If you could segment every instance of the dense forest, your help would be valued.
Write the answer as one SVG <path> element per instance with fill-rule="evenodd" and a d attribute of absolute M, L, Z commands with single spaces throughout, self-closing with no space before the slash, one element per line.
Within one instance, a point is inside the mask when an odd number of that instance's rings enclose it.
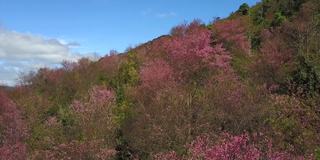
<path fill-rule="evenodd" d="M 150 159 L 159 160 L 290 160 L 301 159 L 320 160 L 320 0 L 264 0 L 251 7 L 246 4 L 241 5 L 238 10 L 223 19 L 217 18 L 207 25 L 199 20 L 173 27 L 170 33 L 133 48 L 129 48 L 124 54 L 113 51 L 95 62 L 84 58 L 76 62 L 63 62 L 62 67 L 54 69 L 43 68 L 34 73 L 27 73 L 22 76 L 18 85 L 14 87 L 0 87 L 0 160 L 106 160 L 146 160 Z"/>

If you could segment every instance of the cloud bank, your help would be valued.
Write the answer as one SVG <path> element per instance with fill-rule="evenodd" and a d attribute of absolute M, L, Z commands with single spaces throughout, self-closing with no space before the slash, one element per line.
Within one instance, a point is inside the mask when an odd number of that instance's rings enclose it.
<path fill-rule="evenodd" d="M 65 60 L 70 61 L 75 61 L 80 58 L 84 56 L 92 57 L 94 55 L 91 53 L 85 54 L 85 55 L 73 52 L 71 48 L 80 45 L 74 42 L 68 43 L 62 40 L 52 39 L 45 38 L 41 36 L 16 32 L 1 28 L 0 29 L 0 84 L 13 85 L 15 84 L 19 74 L 37 70 L 42 67 L 51 67 L 58 66 L 61 62 Z"/>

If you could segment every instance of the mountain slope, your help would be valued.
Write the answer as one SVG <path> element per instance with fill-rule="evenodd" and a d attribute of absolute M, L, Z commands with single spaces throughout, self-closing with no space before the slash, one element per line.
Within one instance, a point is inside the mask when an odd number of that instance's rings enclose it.
<path fill-rule="evenodd" d="M 319 158 L 320 136 L 320 26 L 320 2 L 316 0 L 265 0 L 252 7 L 244 4 L 227 18 L 215 20 L 208 25 L 196 20 L 188 24 L 182 24 L 173 28 L 169 35 L 164 35 L 121 54 L 113 52 L 95 62 L 83 58 L 76 63 L 64 62 L 62 69 L 41 69 L 35 74 L 22 77 L 22 84 L 7 92 L 23 113 L 29 135 L 26 140 L 29 159 L 167 159 L 312 159 Z"/>

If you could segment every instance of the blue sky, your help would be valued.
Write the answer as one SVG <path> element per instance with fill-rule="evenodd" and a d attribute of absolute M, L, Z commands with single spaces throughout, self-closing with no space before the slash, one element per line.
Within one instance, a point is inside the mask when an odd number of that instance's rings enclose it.
<path fill-rule="evenodd" d="M 57 63 L 63 59 L 71 60 L 76 59 L 84 55 L 92 55 L 96 53 L 101 56 L 109 52 L 109 50 L 114 49 L 120 52 L 124 51 L 127 47 L 136 45 L 147 41 L 169 32 L 172 27 L 183 22 L 189 22 L 196 18 L 208 23 L 215 17 L 226 17 L 233 11 L 237 10 L 240 5 L 245 2 L 252 6 L 260 0 L 154 0 L 0 0 L 0 83 L 14 84 L 13 80 L 17 78 L 18 72 L 24 72 L 37 69 L 42 66 L 50 66 Z"/>

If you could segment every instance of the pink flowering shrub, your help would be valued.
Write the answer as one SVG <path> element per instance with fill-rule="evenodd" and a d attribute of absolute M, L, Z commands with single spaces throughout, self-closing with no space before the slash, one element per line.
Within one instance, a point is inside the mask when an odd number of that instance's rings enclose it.
<path fill-rule="evenodd" d="M 100 159 L 98 160 L 111 159 L 115 155 L 115 151 L 108 148 L 113 148 L 114 140 L 114 132 L 116 127 L 112 117 L 112 111 L 114 106 L 115 98 L 114 93 L 106 87 L 102 86 L 93 86 L 89 91 L 88 95 L 82 99 L 73 101 L 70 107 L 72 112 L 70 116 L 74 117 L 82 139 L 81 142 L 77 140 L 69 141 L 55 141 L 55 143 L 51 143 L 50 147 L 46 148 L 40 148 L 33 150 L 30 159 L 46 159 L 50 160 L 63 159 Z M 51 116 L 46 119 L 45 123 L 47 127 L 55 128 L 60 129 L 61 125 L 56 116 Z M 50 135 L 48 134 L 47 140 Z"/>
<path fill-rule="evenodd" d="M 7 160 L 25 160 L 27 156 L 27 148 L 25 144 L 21 142 L 16 142 L 18 143 L 7 145 L 9 144 L 4 144 L 0 149 L 0 159 Z"/>
<path fill-rule="evenodd" d="M 115 106 L 115 100 L 114 93 L 107 88 L 103 86 L 94 86 L 89 92 L 89 96 L 85 99 L 81 101 L 75 99 L 71 105 L 71 109 L 78 120 L 83 132 L 84 136 L 90 139 L 101 139 L 105 138 L 109 136 L 112 138 L 115 127 L 115 123 L 113 119 L 113 110 Z"/>
<path fill-rule="evenodd" d="M 109 53 L 111 54 L 102 58 L 98 61 L 99 66 L 99 70 L 100 69 L 102 70 L 104 74 L 106 74 L 111 77 L 115 76 L 118 70 L 118 68 L 120 64 L 121 60 L 120 62 L 120 56 L 115 54 Z"/>
<path fill-rule="evenodd" d="M 241 134 L 245 130 L 253 130 L 258 131 L 264 128 L 265 122 L 265 118 L 268 118 L 269 114 L 269 105 L 265 100 L 264 102 L 265 96 L 264 90 L 257 88 L 253 89 L 247 86 L 246 82 L 243 82 L 235 72 L 231 71 L 221 71 L 221 72 L 211 77 L 208 81 L 204 88 L 204 96 L 201 100 L 203 104 L 202 106 L 203 110 L 201 117 L 199 117 L 200 124 L 208 124 L 203 129 L 207 130 L 206 134 L 207 133 L 212 133 L 210 129 L 220 133 L 220 131 L 237 134 Z"/>
<path fill-rule="evenodd" d="M 296 153 L 300 154 L 305 153 L 308 148 L 314 150 L 320 145 L 320 139 L 318 135 L 320 127 L 320 121 L 319 117 L 315 111 L 309 106 L 305 104 L 297 98 L 292 96 L 282 95 L 272 95 L 271 98 L 274 109 L 270 120 L 272 127 L 274 135 L 274 141 L 277 145 L 284 149 L 291 151 L 292 153 Z"/>
<path fill-rule="evenodd" d="M 21 114 L 17 107 L 5 94 L 0 91 L 0 159 L 11 160 L 22 160 L 26 159 L 26 147 L 24 143 L 24 142 L 26 135 L 26 127 L 22 119 Z"/>
<path fill-rule="evenodd" d="M 189 149 L 189 153 L 193 160 L 194 159 L 202 159 L 206 156 L 207 152 L 213 144 L 211 143 L 210 142 L 210 138 L 207 136 L 200 136 L 198 137 L 188 145 Z"/>
<path fill-rule="evenodd" d="M 231 58 L 228 52 L 224 49 L 222 44 L 213 44 L 212 36 L 211 31 L 201 25 L 201 22 L 195 21 L 187 25 L 182 25 L 177 27 L 173 29 L 172 34 L 171 40 L 166 42 L 166 51 L 168 54 L 170 63 L 176 68 L 182 77 L 189 76 L 196 74 L 202 71 L 206 68 L 224 68 L 229 66 L 229 62 Z"/>
<path fill-rule="evenodd" d="M 172 159 L 177 160 L 200 160 L 198 159 L 207 160 L 258 160 L 262 159 L 273 160 L 282 160 L 303 159 L 303 157 L 296 157 L 285 152 L 275 151 L 270 143 L 264 144 L 264 147 L 261 147 L 261 144 L 257 145 L 253 143 L 248 134 L 244 134 L 237 136 L 233 136 L 226 133 L 222 135 L 215 143 L 206 136 L 201 136 L 197 138 L 189 145 L 187 145 L 188 149 L 188 154 L 181 157 L 177 156 L 176 152 L 172 151 L 167 153 L 163 153 L 157 154 L 154 157 L 155 160 L 161 160 L 159 159 L 168 160 Z"/>
<path fill-rule="evenodd" d="M 82 103 L 81 101 L 76 100 L 72 103 L 71 108 L 77 113 L 92 113 L 96 112 L 100 109 L 107 108 L 108 105 L 112 104 L 115 98 L 113 92 L 108 89 L 109 88 L 98 86 L 94 86 L 89 92 L 89 98 L 87 102 L 86 103 Z"/>
<path fill-rule="evenodd" d="M 196 147 L 200 145 L 205 146 L 208 142 L 203 140 L 199 140 L 191 144 L 190 150 L 195 154 L 194 156 L 201 157 L 207 160 L 214 160 L 218 159 L 225 160 L 233 159 L 246 160 L 255 160 L 260 158 L 261 154 L 261 152 L 253 145 L 249 144 L 249 138 L 247 134 L 245 134 L 238 136 L 232 136 L 228 134 L 227 134 L 223 136 L 223 140 L 222 138 L 219 143 L 211 147 L 205 147 L 207 148 L 201 147 Z M 200 154 L 199 153 L 203 155 L 201 156 L 196 154 Z"/>
<path fill-rule="evenodd" d="M 239 19 L 232 19 L 221 21 L 218 22 L 214 24 L 214 28 L 216 33 L 219 38 L 225 42 L 230 42 L 236 45 L 236 47 L 247 53 L 249 53 L 251 48 L 250 42 L 246 34 L 246 28 L 243 24 L 242 19 L 238 18 Z"/>
<path fill-rule="evenodd" d="M 102 105 L 109 104 L 107 103 L 112 103 L 115 97 L 114 98 L 114 93 L 105 87 L 98 86 L 94 86 L 89 93 L 89 99 L 90 97 L 89 103 L 92 103 L 98 105 L 96 106 Z"/>
<path fill-rule="evenodd" d="M 263 41 L 262 46 L 260 50 L 263 56 L 263 60 L 268 64 L 274 68 L 275 71 L 277 69 L 289 61 L 292 56 L 292 50 L 286 46 L 286 42 L 284 42 L 282 38 L 277 35 L 278 33 L 279 35 L 278 31 L 274 31 L 274 33 L 266 30 L 262 32 L 262 37 Z"/>
<path fill-rule="evenodd" d="M 262 41 L 260 51 L 261 53 L 256 59 L 252 66 L 252 69 L 255 80 L 256 81 L 263 84 L 271 91 L 275 91 L 279 88 L 279 84 L 283 84 L 287 83 L 288 76 L 289 72 L 293 69 L 293 54 L 294 52 L 292 47 L 288 46 L 288 44 L 283 38 L 281 34 L 282 31 L 276 30 L 265 30 L 261 33 Z"/>
<path fill-rule="evenodd" d="M 163 60 L 158 59 L 156 60 L 146 64 L 141 70 L 140 73 L 140 78 L 144 87 L 147 88 L 154 90 L 158 88 L 162 88 L 164 86 L 169 86 L 174 80 L 173 73 L 174 75 L 173 70 L 169 64 Z"/>

